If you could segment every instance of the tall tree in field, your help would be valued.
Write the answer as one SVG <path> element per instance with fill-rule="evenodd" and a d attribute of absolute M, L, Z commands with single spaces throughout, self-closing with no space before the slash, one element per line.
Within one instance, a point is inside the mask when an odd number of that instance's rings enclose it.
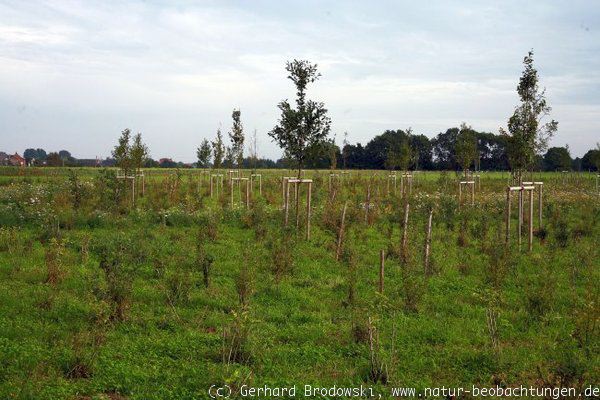
<path fill-rule="evenodd" d="M 460 127 L 460 129 L 456 138 L 455 149 L 455 156 L 458 163 L 466 176 L 467 171 L 476 160 L 478 155 L 477 138 L 474 130 L 463 122 Z"/>
<path fill-rule="evenodd" d="M 244 140 L 243 126 L 241 122 L 241 111 L 234 109 L 232 113 L 232 117 L 233 123 L 229 136 L 232 144 L 231 146 L 232 158 L 236 165 L 238 169 L 241 168 L 243 160 Z"/>
<path fill-rule="evenodd" d="M 277 125 L 267 134 L 284 150 L 285 156 L 295 161 L 299 177 L 307 155 L 307 149 L 325 142 L 330 131 L 331 121 L 327 114 L 327 110 L 322 102 L 317 102 L 306 99 L 306 91 L 308 84 L 316 81 L 321 76 L 317 71 L 317 65 L 305 60 L 294 60 L 286 63 L 286 69 L 289 73 L 288 77 L 296 87 L 296 103 L 295 108 L 286 100 L 281 101 L 278 105 L 281 115 Z"/>
<path fill-rule="evenodd" d="M 201 146 L 197 148 L 197 166 L 200 168 L 207 168 L 210 166 L 210 162 L 212 151 L 211 145 L 207 139 L 204 139 L 201 144 Z"/>
<path fill-rule="evenodd" d="M 330 144 L 328 150 L 328 154 L 330 162 L 330 169 L 334 171 L 337 167 L 337 154 L 338 148 L 335 143 L 335 134 L 332 140 L 331 138 Z"/>
<path fill-rule="evenodd" d="M 217 131 L 216 140 L 212 142 L 213 154 L 213 165 L 215 169 L 221 169 L 225 153 L 225 148 L 221 131 L 220 127 Z"/>
<path fill-rule="evenodd" d="M 139 173 L 144 163 L 147 159 L 149 155 L 149 151 L 147 146 L 143 142 L 141 133 L 139 133 L 134 136 L 132 145 L 129 150 L 129 156 L 131 160 L 131 167 L 134 169 L 136 173 Z"/>
<path fill-rule="evenodd" d="M 412 150 L 411 146 L 412 128 L 409 127 L 400 138 L 400 143 L 398 149 L 398 164 L 401 169 L 405 172 L 408 170 L 411 164 L 415 159 L 416 154 Z"/>
<path fill-rule="evenodd" d="M 549 139 L 557 132 L 558 124 L 555 119 L 543 124 L 543 119 L 549 115 L 551 108 L 547 103 L 545 96 L 545 89 L 539 89 L 538 82 L 538 74 L 533 65 L 533 51 L 530 51 L 523 61 L 525 67 L 519 82 L 517 89 L 521 102 L 515 109 L 513 114 L 508 121 L 508 132 L 501 128 L 500 132 L 507 137 L 507 150 L 509 163 L 519 182 L 522 182 L 523 172 L 533 168 L 535 158 L 547 149 Z"/>
<path fill-rule="evenodd" d="M 550 147 L 544 156 L 543 162 L 544 168 L 547 171 L 558 171 L 571 170 L 573 161 L 570 155 L 568 145 L 565 147 Z"/>
<path fill-rule="evenodd" d="M 112 152 L 112 156 L 115 160 L 116 165 L 123 170 L 125 175 L 129 175 L 132 168 L 132 164 L 130 154 L 130 140 L 131 132 L 129 128 L 123 130 L 117 144 L 114 148 Z"/>
<path fill-rule="evenodd" d="M 347 167 L 348 149 L 349 144 L 348 137 L 348 133 L 346 130 L 344 133 L 344 138 L 342 144 L 342 151 L 343 167 L 344 171 Z"/>

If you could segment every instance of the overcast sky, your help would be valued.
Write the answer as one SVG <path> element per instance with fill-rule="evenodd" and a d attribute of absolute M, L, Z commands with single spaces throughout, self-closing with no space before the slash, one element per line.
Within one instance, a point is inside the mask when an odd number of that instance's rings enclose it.
<path fill-rule="evenodd" d="M 332 129 L 340 144 L 344 130 L 348 132 L 350 141 L 364 143 L 386 129 L 413 128 L 413 132 L 431 137 L 464 121 L 478 130 L 498 132 L 517 105 L 516 87 L 522 68 L 522 58 L 533 47 L 536 65 L 559 128 L 554 145 L 569 144 L 573 156 L 581 156 L 600 139 L 600 1 L 472 1 L 406 2 L 242 1 L 175 2 L 167 1 L 125 2 L 92 1 L 74 2 L 0 1 L 0 150 L 21 152 L 26 148 L 67 149 L 80 158 L 107 157 L 123 127 L 142 133 L 153 158 L 170 157 L 183 161 L 195 161 L 195 149 L 204 137 L 212 140 L 220 123 L 225 133 L 231 128 L 231 109 L 240 107 L 247 136 L 257 129 L 259 155 L 274 158 L 282 154 L 266 134 L 278 120 L 277 102 L 294 96 L 293 84 L 286 79 L 285 60 L 306 59 L 318 64 L 323 77 L 309 89 L 308 97 L 325 102 L 333 121 Z"/>

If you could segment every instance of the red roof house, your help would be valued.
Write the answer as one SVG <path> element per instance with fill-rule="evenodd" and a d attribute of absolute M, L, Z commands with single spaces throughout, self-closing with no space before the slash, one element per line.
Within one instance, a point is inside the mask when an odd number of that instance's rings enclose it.
<path fill-rule="evenodd" d="M 9 159 L 9 164 L 13 166 L 25 166 L 26 160 L 17 153 L 14 153 L 16 154 L 10 156 Z"/>

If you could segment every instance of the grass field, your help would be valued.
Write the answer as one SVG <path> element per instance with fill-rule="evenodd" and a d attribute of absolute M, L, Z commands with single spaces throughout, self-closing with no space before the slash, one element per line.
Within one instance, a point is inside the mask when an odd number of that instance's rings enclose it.
<path fill-rule="evenodd" d="M 510 245 L 505 246 L 505 202 L 508 173 L 482 173 L 474 205 L 457 203 L 458 177 L 454 172 L 416 172 L 411 193 L 401 197 L 399 179 L 395 193 L 384 171 L 354 171 L 329 185 L 329 171 L 305 171 L 313 181 L 311 239 L 305 240 L 304 187 L 298 229 L 293 206 L 288 227 L 283 224 L 281 177 L 289 171 L 262 170 L 262 196 L 255 185 L 249 210 L 241 203 L 236 188 L 232 209 L 228 184 L 219 196 L 210 196 L 207 175 L 197 170 L 146 170 L 145 193 L 132 206 L 129 184 L 115 178 L 115 170 L 79 169 L 18 169 L 0 168 L 0 399 L 180 399 L 209 398 L 209 386 L 227 384 L 237 399 L 241 386 L 368 386 L 384 398 L 391 398 L 391 387 L 481 387 L 530 385 L 541 388 L 572 387 L 578 390 L 600 385 L 600 197 L 592 174 L 536 173 L 533 178 L 544 182 L 543 227 L 539 227 L 535 208 L 533 251 L 528 252 L 526 229 L 520 250 L 517 241 L 517 214 L 512 213 Z M 430 266 L 423 264 L 429 210 L 433 210 Z M 381 249 L 386 252 L 383 294 L 378 291 Z M 343 235 L 339 238 L 343 205 L 347 205 Z M 409 205 L 408 224 L 404 225 L 406 201 Z"/>

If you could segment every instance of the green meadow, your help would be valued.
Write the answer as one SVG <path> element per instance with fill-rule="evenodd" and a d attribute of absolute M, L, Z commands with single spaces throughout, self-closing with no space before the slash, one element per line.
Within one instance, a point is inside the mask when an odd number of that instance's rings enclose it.
<path fill-rule="evenodd" d="M 130 181 L 117 179 L 116 170 L 49 168 L 1 168 L 0 173 L 0 399 L 205 399 L 212 384 L 231 388 L 231 398 L 242 398 L 241 387 L 318 386 L 365 386 L 390 399 L 392 387 L 495 387 L 532 386 L 542 388 L 571 387 L 579 391 L 600 384 L 600 196 L 596 190 L 596 176 L 588 173 L 534 173 L 533 180 L 544 182 L 541 226 L 537 188 L 530 222 L 529 197 L 525 196 L 521 246 L 518 242 L 517 196 L 513 194 L 510 239 L 506 244 L 506 191 L 510 178 L 508 173 L 482 172 L 472 205 L 468 189 L 458 201 L 459 175 L 453 172 L 419 172 L 401 186 L 399 171 L 395 188 L 386 171 L 305 171 L 304 177 L 312 180 L 310 240 L 306 238 L 306 185 L 298 187 L 298 209 L 291 200 L 287 227 L 284 221 L 282 180 L 290 171 L 261 169 L 262 189 L 255 180 L 247 200 L 244 183 L 230 185 L 224 169 L 224 187 L 211 196 L 208 170 L 145 169 L 143 194 L 139 178 L 133 202 Z M 432 212 L 430 253 L 425 262 L 428 219 Z M 528 223 L 533 223 L 533 250 L 528 250 Z M 383 291 L 380 287 L 381 250 L 384 254 Z M 241 170 L 239 176 L 248 177 L 250 170 Z"/>

